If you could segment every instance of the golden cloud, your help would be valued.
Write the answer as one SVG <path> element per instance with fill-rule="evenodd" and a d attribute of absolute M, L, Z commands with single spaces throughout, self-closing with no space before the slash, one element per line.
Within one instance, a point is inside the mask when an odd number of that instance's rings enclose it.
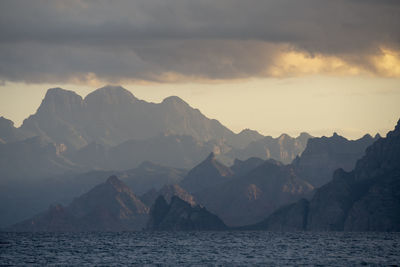
<path fill-rule="evenodd" d="M 392 77 L 396 78 L 400 77 L 400 52 L 381 47 L 381 54 L 365 56 L 362 60 L 356 61 L 352 58 L 347 59 L 346 56 L 329 56 L 321 54 L 312 55 L 299 51 L 285 51 L 275 57 L 275 62 L 266 69 L 265 75 L 276 77 L 299 76 L 320 74 L 322 75 L 349 76 L 362 75 L 386 77 Z"/>

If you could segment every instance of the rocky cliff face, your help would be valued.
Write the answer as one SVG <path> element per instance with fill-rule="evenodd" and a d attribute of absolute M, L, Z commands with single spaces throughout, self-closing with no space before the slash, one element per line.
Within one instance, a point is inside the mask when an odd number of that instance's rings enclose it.
<path fill-rule="evenodd" d="M 379 134 L 374 138 L 369 135 L 367 135 L 357 140 L 349 140 L 334 133 L 332 137 L 310 138 L 304 152 L 293 161 L 292 164 L 296 172 L 307 181 L 315 187 L 319 187 L 331 180 L 334 170 L 341 168 L 348 172 L 354 169 L 356 162 L 364 155 L 366 148 L 379 138 Z"/>
<path fill-rule="evenodd" d="M 9 230 L 18 231 L 113 231 L 136 230 L 142 229 L 147 221 L 149 209 L 136 197 L 130 189 L 115 176 L 111 176 L 106 182 L 95 187 L 87 193 L 75 199 L 71 204 L 66 207 L 60 205 L 52 206 L 45 212 L 25 221 L 12 226 Z"/>
<path fill-rule="evenodd" d="M 307 210 L 302 211 L 301 207 L 297 209 L 293 204 L 289 210 L 281 209 L 276 212 L 274 220 L 280 222 L 282 229 L 321 231 L 400 231 L 400 121 L 399 121 L 395 129 L 387 134 L 386 138 L 380 138 L 366 150 L 366 154 L 358 161 L 354 170 L 350 172 L 339 169 L 334 173 L 332 181 L 318 189 L 310 202 Z M 306 223 L 289 227 L 292 221 L 300 221 L 306 217 Z M 289 213 L 298 215 L 289 220 Z M 267 223 L 264 229 L 270 229 Z M 267 221 L 273 218 L 269 217 Z"/>
<path fill-rule="evenodd" d="M 199 230 L 223 230 L 227 229 L 226 225 L 215 215 L 207 211 L 205 208 L 198 206 L 193 207 L 188 203 L 176 196 L 172 196 L 170 205 L 167 203 L 163 196 L 159 196 L 152 207 L 150 213 L 150 218 L 148 222 L 147 229 L 150 230 L 186 231 Z"/>

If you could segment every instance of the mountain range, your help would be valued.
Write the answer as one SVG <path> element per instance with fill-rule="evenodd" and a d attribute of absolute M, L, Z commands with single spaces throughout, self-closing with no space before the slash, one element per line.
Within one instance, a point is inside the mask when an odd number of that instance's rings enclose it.
<path fill-rule="evenodd" d="M 286 163 L 302 152 L 310 135 L 302 134 L 298 139 L 283 135 L 279 138 L 265 137 L 255 131 L 247 129 L 235 134 L 216 120 L 207 118 L 197 109 L 191 107 L 179 97 L 173 96 L 166 98 L 160 103 L 151 103 L 138 99 L 129 91 L 119 86 L 106 86 L 92 92 L 83 98 L 74 92 L 58 88 L 49 89 L 35 114 L 25 119 L 19 128 L 14 127 L 13 122 L 1 116 L 0 121 L 0 153 L 7 154 L 14 153 L 16 158 L 25 158 L 24 152 L 13 148 L 23 146 L 25 151 L 35 151 L 37 146 L 55 146 L 57 153 L 48 153 L 46 157 L 50 165 L 57 161 L 57 165 L 54 169 L 33 168 L 45 163 L 36 164 L 29 155 L 22 162 L 27 162 L 27 167 L 0 156 L 0 164 L 4 165 L 0 173 L 2 180 L 11 179 L 24 179 L 29 169 L 32 177 L 52 177 L 55 173 L 61 174 L 67 169 L 79 172 L 95 169 L 110 170 L 123 170 L 136 167 L 142 162 L 147 160 L 156 163 L 181 168 L 192 168 L 211 152 L 215 152 L 220 160 L 226 164 L 232 164 L 235 158 L 243 159 L 260 154 L 260 158 L 272 158 Z M 259 147 L 259 141 L 263 144 L 264 154 L 253 149 Z M 25 142 L 28 138 L 38 137 L 41 139 Z M 12 147 L 1 145 L 13 143 Z M 12 161 L 10 168 L 5 167 Z"/>
<path fill-rule="evenodd" d="M 138 198 L 126 184 L 114 176 L 75 199 L 67 206 L 53 205 L 48 210 L 20 223 L 14 225 L 8 230 L 19 231 L 110 231 L 147 229 L 152 230 L 221 230 L 228 229 L 225 223 L 238 229 L 293 231 L 302 230 L 321 231 L 398 231 L 400 226 L 400 197 L 398 193 L 400 188 L 400 120 L 394 131 L 388 133 L 386 138 L 380 138 L 368 147 L 364 156 L 358 161 L 354 170 L 347 172 L 342 169 L 335 170 L 331 181 L 312 192 L 313 187 L 297 175 L 293 165 L 287 165 L 271 160 L 264 161 L 256 158 L 251 158 L 246 161 L 237 160 L 235 165 L 228 167 L 217 161 L 214 154 L 210 154 L 205 160 L 186 174 L 179 182 L 182 186 L 191 189 L 192 194 L 176 184 L 165 185 L 158 191 L 152 189 Z M 146 163 L 140 168 L 148 170 L 154 168 L 153 164 Z M 305 196 L 309 197 L 293 204 L 289 203 Z M 267 218 L 260 221 L 260 217 L 269 215 Z M 251 224 L 257 220 L 261 222 Z M 193 183 L 197 186 L 190 187 Z"/>
<path fill-rule="evenodd" d="M 129 188 L 115 176 L 111 176 L 103 183 L 96 186 L 88 192 L 77 198 L 70 204 L 66 207 L 59 205 L 49 207 L 48 211 L 42 213 L 32 218 L 12 226 L 9 230 L 16 231 L 50 231 L 54 232 L 73 231 L 124 231 L 141 230 L 145 226 L 149 210 L 147 206 L 142 203 Z"/>
<path fill-rule="evenodd" d="M 65 205 L 69 203 L 75 198 L 85 193 L 97 185 L 101 183 L 108 177 L 114 175 L 118 176 L 135 194 L 139 196 L 151 190 L 159 190 L 165 185 L 178 183 L 183 179 L 188 170 L 173 168 L 148 162 L 145 162 L 136 168 L 123 171 L 104 171 L 94 170 L 82 173 L 69 172 L 64 174 L 38 180 L 27 179 L 4 183 L 0 187 L 0 218 L 0 227 L 9 225 L 30 217 L 44 210 L 50 205 L 56 205 L 60 204 Z"/>
<path fill-rule="evenodd" d="M 393 208 L 381 214 L 391 214 L 397 209 L 396 194 L 387 184 L 397 189 L 396 170 L 387 173 L 379 169 L 383 177 L 378 184 L 373 178 L 358 179 L 357 173 L 375 172 L 376 164 L 371 159 L 380 160 L 379 167 L 397 161 L 386 154 L 394 155 L 397 145 L 392 142 L 374 154 L 369 152 L 371 148 L 396 135 L 397 128 L 385 138 L 367 135 L 357 140 L 348 140 L 335 133 L 330 137 L 313 137 L 305 132 L 294 138 L 284 134 L 276 138 L 248 129 L 236 134 L 215 120 L 209 119 L 178 97 L 168 97 L 160 103 L 151 103 L 138 99 L 121 86 L 107 86 L 96 90 L 84 98 L 71 91 L 58 88 L 49 89 L 36 113 L 27 118 L 18 129 L 11 121 L 0 117 L 0 226 L 3 227 L 30 218 L 15 229 L 60 231 L 65 230 L 136 230 L 146 227 L 153 230 L 170 228 L 175 230 L 224 229 L 228 227 L 247 227 L 251 229 L 330 230 L 358 229 L 362 223 L 360 218 L 369 217 L 378 224 L 383 222 L 370 213 L 381 205 Z M 146 224 L 147 219 L 152 220 L 150 209 L 158 200 L 164 217 Z M 390 217 L 384 226 L 362 226 L 366 229 L 396 229 L 396 219 Z M 192 220 L 200 215 L 216 225 L 198 224 Z M 174 216 L 183 216 L 190 221 L 175 220 Z M 335 222 L 337 213 L 341 210 L 342 217 Z M 376 200 L 383 193 L 387 198 Z M 366 208 L 372 201 L 375 206 Z M 168 223 L 159 223 L 166 218 Z M 367 156 L 363 156 L 368 146 Z M 50 205 L 50 210 L 43 212 Z"/>
<path fill-rule="evenodd" d="M 388 133 L 386 138 L 381 138 L 368 147 L 364 156 L 358 160 L 354 169 L 348 172 L 342 169 L 335 170 L 331 181 L 317 190 L 311 200 L 302 199 L 298 202 L 284 207 L 276 211 L 262 222 L 246 228 L 250 229 L 279 230 L 340 231 L 400 231 L 400 225 L 400 119 L 394 130 Z"/>
<path fill-rule="evenodd" d="M 161 134 L 176 135 L 189 135 L 200 141 L 204 141 L 225 139 L 229 141 L 235 138 L 235 134 L 217 121 L 206 118 L 199 110 L 191 108 L 188 104 L 178 97 L 174 96 L 166 98 L 160 104 L 150 103 L 138 99 L 129 91 L 119 86 L 105 86 L 89 94 L 84 98 L 71 91 L 58 88 L 49 89 L 36 113 L 24 120 L 21 130 L 32 135 L 43 135 L 58 143 L 63 144 L 69 149 L 79 149 L 93 142 L 108 146 L 115 146 L 132 139 L 137 140 L 147 139 Z"/>

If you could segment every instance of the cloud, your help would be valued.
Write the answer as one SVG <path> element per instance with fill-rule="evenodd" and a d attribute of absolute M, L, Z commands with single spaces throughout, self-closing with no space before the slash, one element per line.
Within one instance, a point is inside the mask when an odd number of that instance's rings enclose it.
<path fill-rule="evenodd" d="M 35 1 L 5 0 L 0 2 L 0 79 L 12 81 L 41 82 L 63 82 L 68 81 L 88 83 L 96 81 L 117 82 L 122 80 L 168 82 L 191 80 L 218 80 L 276 76 L 281 77 L 312 74 L 318 73 L 348 75 L 364 73 L 380 76 L 400 77 L 398 68 L 400 45 L 400 2 L 387 0 L 339 0 L 335 1 L 321 0 L 281 0 L 277 1 L 259 0 L 221 0 L 217 1 L 171 0 L 65 1 L 59 0 Z"/>

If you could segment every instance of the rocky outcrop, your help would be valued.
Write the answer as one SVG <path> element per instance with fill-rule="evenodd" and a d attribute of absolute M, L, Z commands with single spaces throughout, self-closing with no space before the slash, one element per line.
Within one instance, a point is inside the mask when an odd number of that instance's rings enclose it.
<path fill-rule="evenodd" d="M 196 205 L 195 198 L 190 194 L 178 185 L 176 184 L 167 184 L 162 187 L 159 191 L 152 189 L 147 192 L 143 195 L 141 197 L 142 202 L 146 204 L 148 206 L 152 206 L 155 202 L 155 201 L 159 196 L 163 196 L 165 200 L 169 203 L 170 203 L 173 196 L 176 196 L 193 206 L 195 206 Z"/>
<path fill-rule="evenodd" d="M 17 231 L 129 231 L 142 229 L 147 221 L 149 209 L 136 197 L 130 189 L 115 176 L 110 176 L 106 182 L 95 187 L 85 194 L 75 199 L 71 204 L 66 207 L 60 205 L 52 206 L 45 212 L 23 222 L 14 225 L 8 230 Z"/>
<path fill-rule="evenodd" d="M 177 231 L 210 230 L 214 231 L 227 229 L 226 225 L 215 215 L 207 211 L 204 207 L 197 206 L 193 206 L 176 196 L 171 197 L 171 202 L 169 205 L 163 196 L 159 196 L 152 207 L 150 213 L 150 218 L 147 225 L 147 230 L 158 230 Z"/>
<path fill-rule="evenodd" d="M 374 138 L 369 135 L 367 135 L 357 140 L 349 140 L 335 133 L 334 133 L 332 137 L 310 138 L 303 153 L 292 162 L 293 167 L 298 174 L 315 187 L 319 187 L 330 181 L 333 173 L 336 169 L 341 168 L 348 172 L 354 169 L 356 162 L 364 155 L 366 148 L 379 138 L 379 134 Z"/>
<path fill-rule="evenodd" d="M 341 169 L 335 171 L 332 181 L 318 189 L 313 198 L 309 201 L 307 210 L 301 208 L 301 204 L 297 203 L 300 208 L 296 208 L 295 204 L 289 209 L 282 208 L 275 213 L 275 218 L 269 217 L 265 221 L 272 220 L 279 221 L 284 226 L 289 223 L 288 218 L 293 221 L 300 221 L 306 217 L 306 222 L 303 227 L 298 226 L 295 230 L 328 231 L 400 231 L 400 119 L 395 129 L 387 134 L 386 138 L 381 138 L 367 148 L 366 153 L 357 163 L 354 171 L 348 172 Z M 271 226 L 264 224 L 264 229 L 269 230 Z"/>

